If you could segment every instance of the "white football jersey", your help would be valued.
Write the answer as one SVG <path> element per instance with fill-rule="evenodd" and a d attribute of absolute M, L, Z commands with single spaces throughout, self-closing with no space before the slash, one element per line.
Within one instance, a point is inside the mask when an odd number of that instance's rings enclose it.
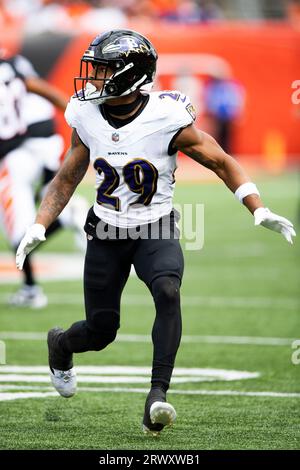
<path fill-rule="evenodd" d="M 87 101 L 80 101 L 74 97 L 70 101 L 65 113 L 66 120 L 71 127 L 75 128 L 82 142 L 89 148 L 91 161 L 96 173 L 96 199 L 94 205 L 94 213 L 105 222 L 114 226 L 125 228 L 154 222 L 171 212 L 174 187 L 174 173 L 176 169 L 176 161 L 177 153 L 170 155 L 168 151 L 171 140 L 179 130 L 191 124 L 194 119 L 194 111 L 188 97 L 176 91 L 149 92 L 149 100 L 142 112 L 131 122 L 117 129 L 113 127 L 104 119 L 98 106 Z"/>
<path fill-rule="evenodd" d="M 0 59 L 0 141 L 7 141 L 21 135 L 25 134 L 27 127 L 24 114 L 25 104 L 24 98 L 26 95 L 26 88 L 23 79 L 19 77 L 16 70 L 9 61 L 3 60 Z M 0 151 L 2 154 L 2 147 Z"/>
<path fill-rule="evenodd" d="M 27 126 L 48 120 L 53 119 L 55 115 L 55 109 L 53 105 L 46 99 L 41 96 L 31 92 L 27 92 L 24 97 L 25 103 L 24 110 L 24 114 Z M 23 56 L 18 55 L 13 57 L 13 64 L 17 71 L 25 78 L 38 77 L 38 75 L 31 63 Z"/>

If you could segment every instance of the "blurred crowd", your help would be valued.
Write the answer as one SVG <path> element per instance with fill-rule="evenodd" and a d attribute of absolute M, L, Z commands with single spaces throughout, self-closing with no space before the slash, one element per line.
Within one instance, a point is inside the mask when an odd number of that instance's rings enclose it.
<path fill-rule="evenodd" d="M 0 0 L 0 28 L 6 27 L 13 23 L 17 23 L 24 28 L 25 32 L 36 33 L 47 31 L 53 31 L 70 33 L 99 31 L 100 29 L 124 27 L 132 20 L 147 21 L 163 21 L 169 23 L 198 24 L 211 22 L 229 18 L 286 18 L 295 26 L 299 25 L 300 19 L 300 0 L 276 0 L 272 2 L 266 0 L 263 4 L 256 0 L 248 3 L 238 0 L 107 0 Z"/>
<path fill-rule="evenodd" d="M 6 25 L 10 22 L 17 21 L 22 22 L 26 30 L 31 32 L 54 31 L 77 32 L 78 30 L 92 32 L 108 25 L 111 28 L 124 27 L 129 20 L 136 19 L 148 21 L 153 20 L 163 20 L 169 22 L 186 23 L 188 24 L 218 20 L 223 18 L 223 13 L 216 0 L 117 0 L 113 1 L 108 0 L 13 0 L 0 0 L 0 24 Z"/>

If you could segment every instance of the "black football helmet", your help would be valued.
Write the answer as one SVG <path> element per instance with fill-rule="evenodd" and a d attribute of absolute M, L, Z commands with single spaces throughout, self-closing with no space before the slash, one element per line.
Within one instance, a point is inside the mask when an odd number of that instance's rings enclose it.
<path fill-rule="evenodd" d="M 74 79 L 75 92 L 77 97 L 80 101 L 85 101 L 90 100 L 95 104 L 101 104 L 108 100 L 129 94 L 146 84 L 153 82 L 156 70 L 157 53 L 150 41 L 139 33 L 131 30 L 113 30 L 104 33 L 96 37 L 84 53 L 81 60 L 80 71 L 80 76 Z M 92 80 L 101 82 L 102 87 L 99 91 L 89 80 L 89 73 L 90 67 L 96 68 L 94 75 L 97 76 L 97 68 L 100 66 L 105 68 L 104 78 Z M 108 69 L 114 72 L 108 76 Z"/>

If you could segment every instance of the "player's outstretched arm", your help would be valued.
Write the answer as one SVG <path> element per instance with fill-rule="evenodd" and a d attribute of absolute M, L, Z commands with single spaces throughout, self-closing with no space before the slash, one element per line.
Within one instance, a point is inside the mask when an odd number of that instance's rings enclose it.
<path fill-rule="evenodd" d="M 40 77 L 26 77 L 25 80 L 26 87 L 28 91 L 39 95 L 47 99 L 55 106 L 63 111 L 65 111 L 67 105 L 69 100 L 69 97 L 59 89 Z"/>
<path fill-rule="evenodd" d="M 70 199 L 76 188 L 86 173 L 89 163 L 89 151 L 81 142 L 75 130 L 73 130 L 71 143 L 71 147 L 60 169 L 49 185 L 47 192 L 42 201 L 36 217 L 35 224 L 28 228 L 18 248 L 16 256 L 16 264 L 18 269 L 22 270 L 26 255 L 32 251 L 40 242 L 45 240 L 45 234 L 46 230 L 55 220 L 64 208 Z"/>
<path fill-rule="evenodd" d="M 182 130 L 174 142 L 174 147 L 181 151 L 199 163 L 213 171 L 222 179 L 227 186 L 235 195 L 239 201 L 243 203 L 254 216 L 255 225 L 260 225 L 280 233 L 284 236 L 289 243 L 293 243 L 291 237 L 296 235 L 293 224 L 287 219 L 271 212 L 268 208 L 264 207 L 255 184 L 251 182 L 249 178 L 241 166 L 229 155 L 225 152 L 212 136 L 195 128 L 196 127 L 192 125 Z"/>

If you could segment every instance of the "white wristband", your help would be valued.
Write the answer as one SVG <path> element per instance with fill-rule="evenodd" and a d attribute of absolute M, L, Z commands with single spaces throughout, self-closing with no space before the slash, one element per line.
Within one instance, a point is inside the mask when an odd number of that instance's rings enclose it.
<path fill-rule="evenodd" d="M 255 184 L 251 182 L 247 182 L 238 187 L 234 194 L 235 194 L 235 197 L 242 203 L 243 203 L 243 199 L 247 196 L 253 194 L 258 194 L 256 195 L 260 196 L 260 194 Z"/>

